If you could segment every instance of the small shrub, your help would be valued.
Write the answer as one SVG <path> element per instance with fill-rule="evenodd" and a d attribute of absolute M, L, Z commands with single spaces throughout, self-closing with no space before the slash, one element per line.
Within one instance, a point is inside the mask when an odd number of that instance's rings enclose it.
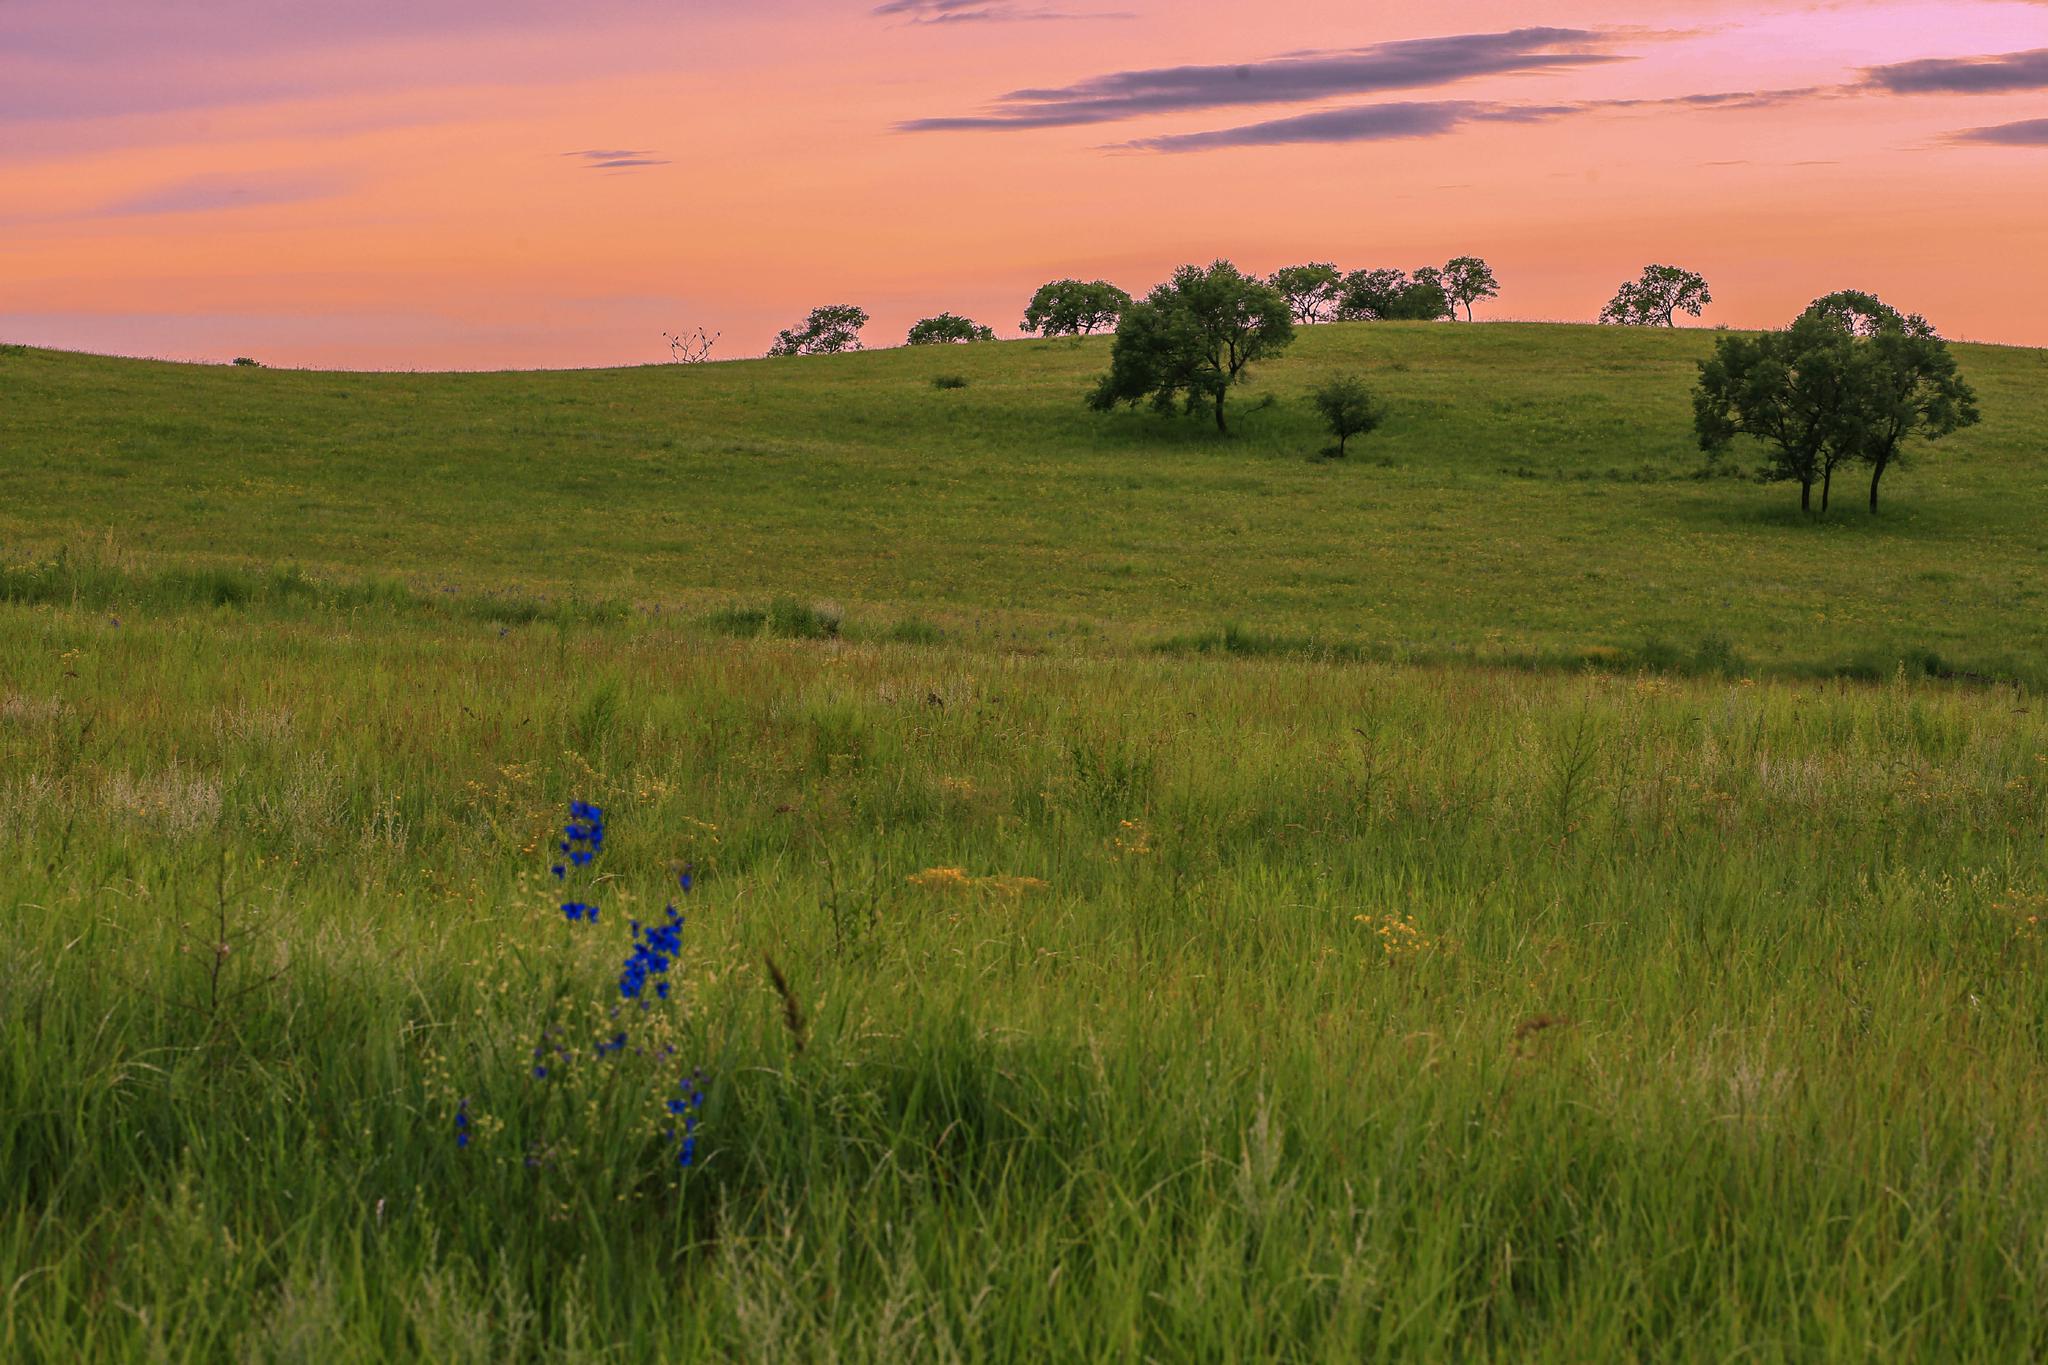
<path fill-rule="evenodd" d="M 1374 396 L 1362 379 L 1350 374 L 1331 377 L 1311 390 L 1309 396 L 1331 434 L 1337 438 L 1338 444 L 1332 453 L 1341 459 L 1347 452 L 1348 439 L 1352 436 L 1365 434 L 1377 428 L 1385 419 L 1385 407 Z"/>
<path fill-rule="evenodd" d="M 235 357 L 231 364 L 237 367 L 246 367 L 263 368 L 261 362 L 246 356 Z"/>
<path fill-rule="evenodd" d="M 787 597 L 772 601 L 767 613 L 767 629 L 769 634 L 780 638 L 801 639 L 822 639 L 835 638 L 839 635 L 842 617 L 837 608 L 804 604 Z"/>
<path fill-rule="evenodd" d="M 935 376 L 931 379 L 932 387 L 942 390 L 952 390 L 963 389 L 969 386 L 969 380 L 964 376 L 948 374 Z"/>
<path fill-rule="evenodd" d="M 938 645 L 944 642 L 944 632 L 936 625 L 920 617 L 912 616 L 896 622 L 886 633 L 885 638 L 893 642 L 920 645 Z"/>
<path fill-rule="evenodd" d="M 707 619 L 708 626 L 721 633 L 741 637 L 759 636 L 765 628 L 767 620 L 767 611 L 757 608 L 735 608 L 722 608 L 712 613 Z"/>
<path fill-rule="evenodd" d="M 775 599 L 767 608 L 725 608 L 712 613 L 706 620 L 713 629 L 725 634 L 742 637 L 768 636 L 777 638 L 818 640 L 838 638 L 843 618 L 837 608 L 821 605 L 807 605 L 789 597 Z"/>

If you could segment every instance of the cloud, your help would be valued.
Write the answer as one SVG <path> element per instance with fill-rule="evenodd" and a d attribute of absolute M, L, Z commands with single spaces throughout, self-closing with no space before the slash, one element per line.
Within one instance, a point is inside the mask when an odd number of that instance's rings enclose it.
<path fill-rule="evenodd" d="M 1454 101 L 1386 103 L 1324 111 L 1219 130 L 1141 138 L 1117 145 L 1116 149 L 1180 153 L 1230 147 L 1366 142 L 1441 136 L 1470 123 L 1535 124 L 1604 111 L 1655 108 L 1757 109 L 1774 107 L 1828 93 L 1824 87 L 1783 90 L 1711 93 L 1654 99 L 1617 99 L 1541 105 Z"/>
<path fill-rule="evenodd" d="M 1865 86 L 1895 94 L 1940 93 L 2004 93 L 2048 88 L 2048 47 L 2021 52 L 1965 58 L 1922 59 L 1865 69 Z"/>
<path fill-rule="evenodd" d="M 1480 106 L 1460 101 L 1390 103 L 1315 113 L 1222 130 L 1142 138 L 1123 145 L 1133 149 L 1167 152 L 1187 152 L 1227 147 L 1392 140 L 1439 136 L 1474 118 Z"/>
<path fill-rule="evenodd" d="M 88 213 L 88 217 L 120 217 L 220 211 L 237 208 L 287 204 L 332 197 L 347 187 L 339 178 L 298 174 L 264 175 L 207 174 L 188 177 L 102 203 Z"/>
<path fill-rule="evenodd" d="M 1010 0 L 888 0 L 874 8 L 873 14 L 885 17 L 901 17 L 912 24 L 927 25 L 980 22 L 1003 22 L 1088 19 L 1127 19 L 1134 16 L 1126 12 L 1068 12 L 1015 4 Z"/>
<path fill-rule="evenodd" d="M 1153 114 L 1232 106 L 1285 103 L 1444 85 L 1479 76 L 1564 69 L 1629 60 L 1603 49 L 1611 36 L 1583 29 L 1525 28 L 1512 31 L 1387 42 L 1362 48 L 1304 53 L 1243 64 L 1158 68 L 1105 74 L 1063 87 L 1015 90 L 999 98 L 986 115 L 916 119 L 897 125 L 899 131 L 949 131 L 1053 127 L 1100 123 Z"/>
<path fill-rule="evenodd" d="M 1958 143 L 2012 146 L 2029 146 L 2048 147 L 2048 117 L 1966 130 L 1954 134 L 1950 140 Z"/>
<path fill-rule="evenodd" d="M 590 149 L 561 153 L 563 157 L 579 159 L 587 169 L 598 170 L 636 168 L 671 164 L 669 160 L 657 156 L 653 151 L 625 149 Z"/>

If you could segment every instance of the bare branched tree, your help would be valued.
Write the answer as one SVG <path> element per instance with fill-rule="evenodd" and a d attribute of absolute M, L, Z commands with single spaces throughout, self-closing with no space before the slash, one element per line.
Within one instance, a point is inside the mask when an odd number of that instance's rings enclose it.
<path fill-rule="evenodd" d="M 674 334 L 665 332 L 661 335 L 669 342 L 672 362 L 683 364 L 703 363 L 707 360 L 721 333 L 708 333 L 701 327 L 693 331 Z"/>

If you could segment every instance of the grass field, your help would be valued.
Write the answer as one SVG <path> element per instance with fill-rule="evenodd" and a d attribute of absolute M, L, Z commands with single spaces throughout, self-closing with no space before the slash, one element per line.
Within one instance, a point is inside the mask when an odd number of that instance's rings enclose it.
<path fill-rule="evenodd" d="M 1700 336 L 1449 327 L 1319 329 L 1262 379 L 1238 440 L 1076 403 L 1101 350 L 1035 343 L 766 366 L 519 376 L 321 376 L 0 353 L 0 536 L 0 916 L 0 1359 L 2017 1360 L 2048 1354 L 2048 717 L 2041 706 L 2044 365 L 2039 353 L 1961 348 L 1987 421 L 1888 487 L 1875 522 L 1851 491 L 1825 523 L 1802 524 L 1787 489 L 1690 476 L 1683 385 Z M 659 908 L 678 863 L 695 868 L 668 1056 L 577 1059 L 537 1084 L 527 1052 L 551 1022 L 579 1038 L 627 946 L 622 918 Z M 1328 463 L 1294 395 L 1325 367 L 1357 361 L 1382 378 L 1398 417 L 1347 464 Z M 557 914 L 547 841 L 572 798 L 606 805 L 597 927 Z M 707 1073 L 697 1166 L 675 1167 L 659 1104 L 679 1066 Z"/>
<path fill-rule="evenodd" d="M 1310 328 L 1282 361 L 1257 371 L 1236 438 L 1136 411 L 1101 417 L 1081 402 L 1108 357 L 1106 339 L 907 349 L 804 361 L 517 375 L 347 375 L 146 364 L 29 351 L 0 357 L 0 443 L 16 476 L 0 513 L 0 545 L 14 561 L 97 550 L 159 566 L 296 564 L 317 578 L 398 578 L 426 591 L 580 593 L 690 611 L 788 596 L 833 600 L 885 624 L 910 613 L 1006 644 L 1090 635 L 1132 647 L 1221 633 L 1388 658 L 1711 659 L 1794 673 L 1881 675 L 1908 666 L 2048 680 L 2048 351 L 1958 346 L 1986 418 L 1888 479 L 1883 514 L 1869 518 L 1853 478 L 1826 521 L 1803 521 L 1793 488 L 1698 477 L 1688 389 L 1714 334 L 1564 326 L 1381 324 Z M 1363 371 L 1392 404 L 1392 421 L 1344 463 L 1306 459 L 1326 443 L 1301 393 L 1323 373 Z"/>

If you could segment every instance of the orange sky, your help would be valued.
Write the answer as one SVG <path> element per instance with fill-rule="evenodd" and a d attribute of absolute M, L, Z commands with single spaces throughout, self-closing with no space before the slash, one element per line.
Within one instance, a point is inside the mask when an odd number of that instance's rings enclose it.
<path fill-rule="evenodd" d="M 814 303 L 856 302 L 872 311 L 868 345 L 894 345 L 915 318 L 950 308 L 1014 334 L 1025 297 L 1045 278 L 1106 276 L 1138 294 L 1179 263 L 1225 256 L 1260 272 L 1303 259 L 1406 268 L 1472 252 L 1494 263 L 1504 294 L 1480 316 L 1590 320 L 1620 281 L 1651 260 L 1692 266 L 1713 282 L 1708 324 L 1773 325 L 1832 288 L 1868 288 L 1958 337 L 2048 345 L 2048 3 L 1615 3 L 1378 5 L 1302 0 L 1231 6 L 1140 0 L 899 0 L 883 5 L 792 0 L 362 0 L 321 7 L 295 0 L 7 0 L 0 26 L 0 339 L 200 360 L 250 354 L 273 364 L 391 368 L 601 365 L 665 359 L 664 329 L 720 330 L 719 357 L 755 354 Z M 919 119 L 990 124 L 905 130 Z"/>

